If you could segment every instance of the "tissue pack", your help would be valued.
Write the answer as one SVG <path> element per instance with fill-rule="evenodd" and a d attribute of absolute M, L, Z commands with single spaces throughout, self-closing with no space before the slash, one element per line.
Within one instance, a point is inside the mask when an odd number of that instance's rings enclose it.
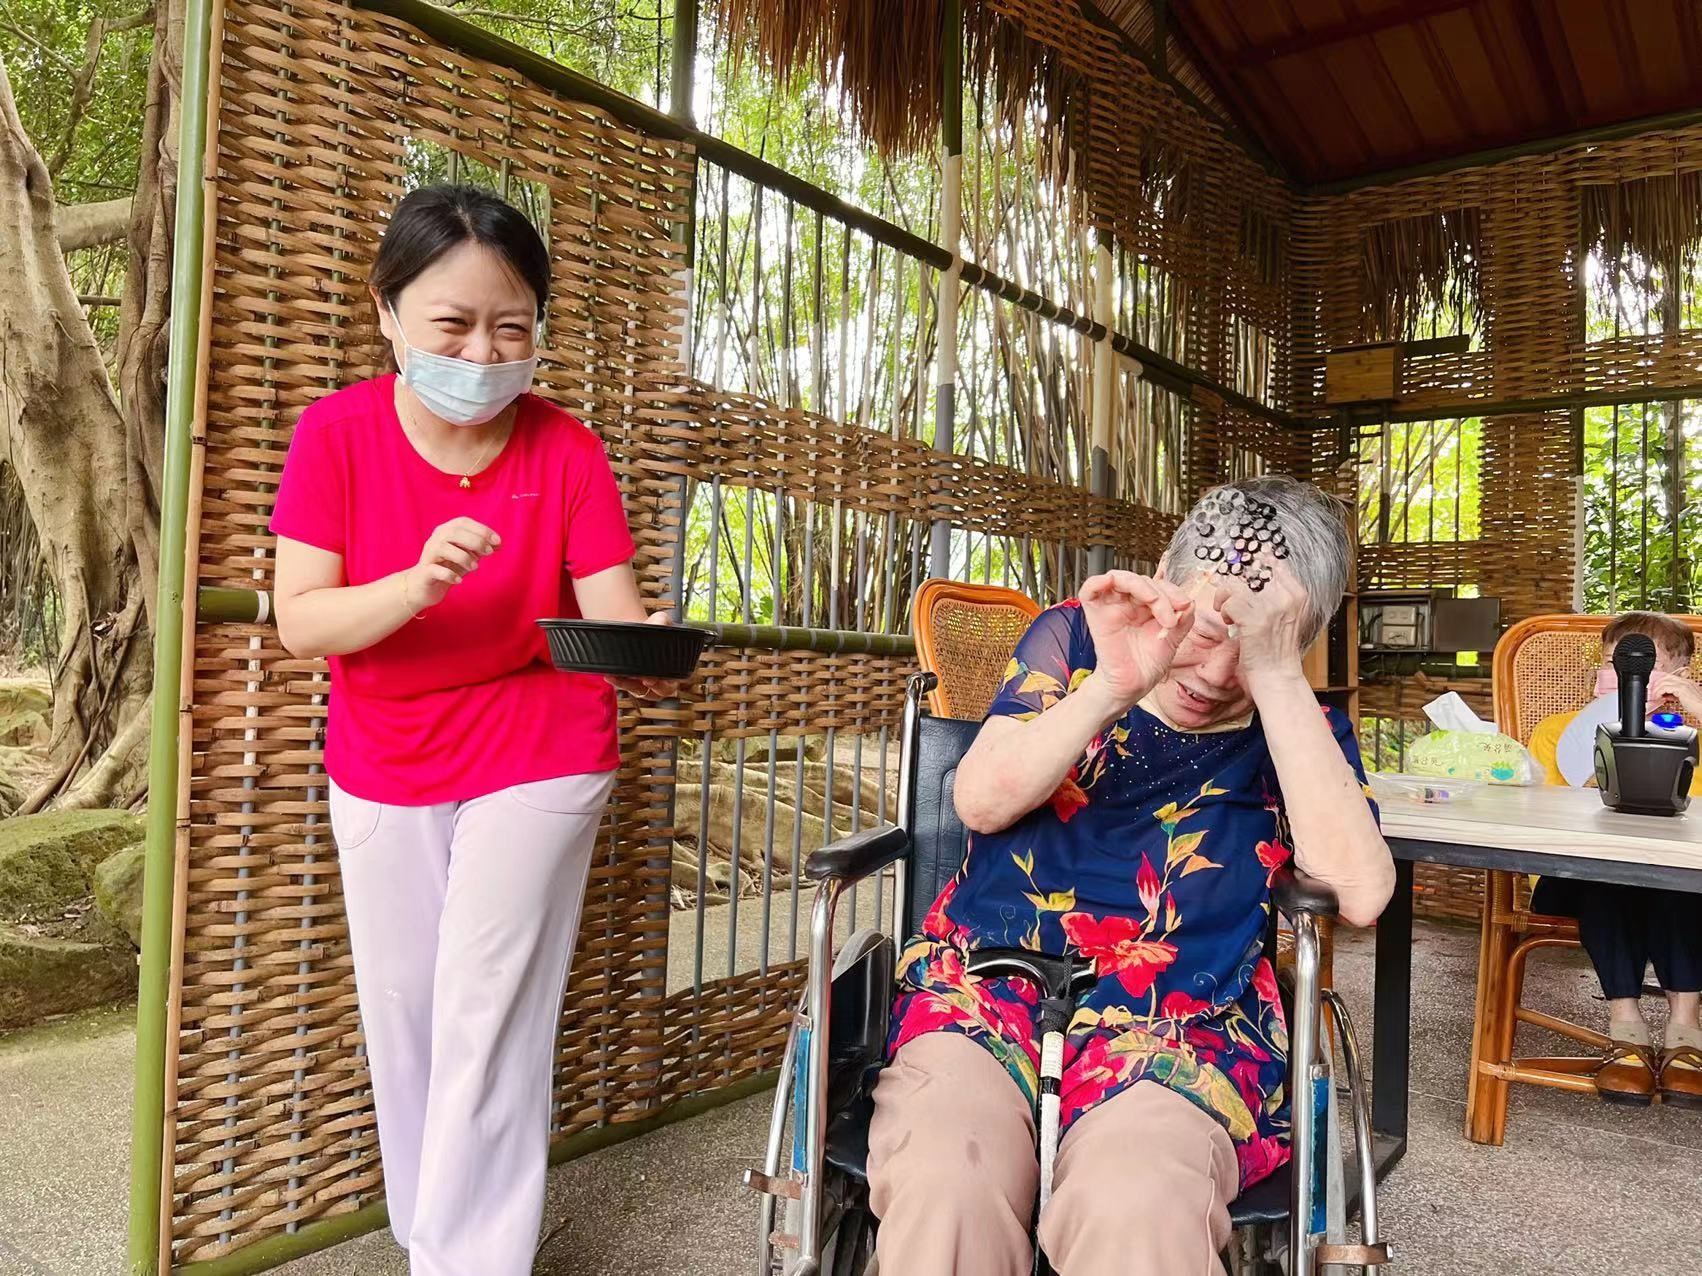
<path fill-rule="evenodd" d="M 1405 769 L 1413 774 L 1509 785 L 1527 785 L 1534 782 L 1530 758 L 1518 741 L 1501 734 L 1437 729 L 1407 745 Z"/>
<path fill-rule="evenodd" d="M 1457 694 L 1450 692 L 1425 705 L 1425 713 L 1436 729 L 1407 746 L 1405 769 L 1413 774 L 1509 785 L 1528 785 L 1540 782 L 1536 761 L 1518 741 L 1496 731 L 1494 725 L 1479 718 Z"/>

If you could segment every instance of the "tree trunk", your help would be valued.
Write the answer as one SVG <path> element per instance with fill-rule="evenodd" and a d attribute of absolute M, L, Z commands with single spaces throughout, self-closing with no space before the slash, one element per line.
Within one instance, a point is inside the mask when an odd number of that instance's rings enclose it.
<path fill-rule="evenodd" d="M 163 482 L 165 395 L 174 200 L 177 173 L 178 89 L 180 85 L 184 12 L 183 0 L 163 0 L 155 6 L 155 31 L 139 157 L 138 183 L 131 214 L 128 261 L 117 346 L 118 378 L 125 424 L 126 478 L 124 504 L 130 537 L 134 543 L 148 619 L 152 625 L 158 578 L 159 500 Z"/>
<path fill-rule="evenodd" d="M 50 759 L 54 768 L 50 783 L 34 794 L 25 809 L 37 809 L 104 748 L 145 703 L 149 672 L 149 643 L 138 596 L 143 584 L 129 519 L 122 514 L 131 464 L 126 421 L 66 267 L 57 236 L 55 200 L 47 168 L 21 125 L 4 64 L 0 61 L 0 352 L 0 428 L 4 455 L 24 494 L 60 605 L 61 637 L 52 674 L 55 694 Z"/>

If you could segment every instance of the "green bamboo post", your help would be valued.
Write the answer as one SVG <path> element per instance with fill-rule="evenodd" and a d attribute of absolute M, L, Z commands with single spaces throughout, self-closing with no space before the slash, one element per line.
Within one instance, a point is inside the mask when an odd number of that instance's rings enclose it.
<path fill-rule="evenodd" d="M 164 1218 L 164 1116 L 170 959 L 171 954 L 185 610 L 184 605 L 193 427 L 204 284 L 205 176 L 214 0 L 186 0 L 172 273 L 164 475 L 162 487 L 158 601 L 155 611 L 154 669 L 133 1118 L 128 1255 L 131 1276 L 158 1276 Z"/>

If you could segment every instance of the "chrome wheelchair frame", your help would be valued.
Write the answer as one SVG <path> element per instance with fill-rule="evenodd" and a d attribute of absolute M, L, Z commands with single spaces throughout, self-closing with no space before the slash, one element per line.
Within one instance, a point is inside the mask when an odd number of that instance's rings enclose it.
<path fill-rule="evenodd" d="M 804 872 L 814 884 L 806 991 L 793 1018 L 776 1091 L 763 1168 L 745 1172 L 745 1184 L 761 1195 L 756 1271 L 759 1276 L 865 1276 L 874 1270 L 873 1240 L 877 1224 L 869 1210 L 859 1157 L 866 1152 L 868 1100 L 884 1056 L 884 1040 L 893 991 L 896 952 L 892 938 L 867 928 L 851 936 L 835 958 L 832 940 L 839 896 L 874 873 L 893 867 L 900 920 L 912 931 L 941 883 L 961 863 L 965 840 L 951 805 L 951 777 L 979 724 L 927 717 L 921 707 L 935 675 L 924 673 L 910 677 L 903 714 L 896 814 L 901 822 L 853 834 L 811 854 Z M 1277 913 L 1289 918 L 1295 938 L 1291 990 L 1289 1091 L 1293 1114 L 1291 1162 L 1238 1197 L 1230 1211 L 1235 1230 L 1226 1256 L 1237 1276 L 1316 1276 L 1324 1270 L 1373 1269 L 1390 1261 L 1390 1248 L 1379 1239 L 1370 1116 L 1356 1033 L 1339 996 L 1322 986 L 1320 920 L 1336 916 L 1337 902 L 1331 889 L 1286 869 L 1277 874 L 1267 954 L 1275 958 Z M 1353 1199 L 1329 1200 L 1331 1185 L 1346 1199 L 1346 1176 L 1326 1172 L 1339 1167 L 1331 1052 L 1320 1026 L 1328 1008 L 1348 1085 L 1355 1163 Z M 942 755 L 919 767 L 924 734 L 937 734 Z M 1357 1205 L 1363 1241 L 1346 1242 L 1346 1215 Z M 782 1165 L 789 1129 L 793 1135 L 791 1161 Z M 784 1225 L 776 1227 L 776 1202 L 784 1202 Z M 918 821 L 918 779 L 927 787 Z M 1036 1271 L 1049 1271 L 1036 1245 Z"/>

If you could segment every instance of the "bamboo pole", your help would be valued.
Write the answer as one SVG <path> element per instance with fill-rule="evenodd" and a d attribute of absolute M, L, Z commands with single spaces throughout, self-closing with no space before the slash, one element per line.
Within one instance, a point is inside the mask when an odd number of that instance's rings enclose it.
<path fill-rule="evenodd" d="M 959 292 L 961 287 L 962 185 L 963 156 L 962 83 L 963 18 L 961 0 L 945 0 L 943 7 L 942 57 L 943 75 L 942 178 L 940 240 L 950 257 L 950 263 L 939 273 L 937 289 L 938 329 L 934 449 L 946 455 L 956 454 L 955 408 L 958 367 Z M 951 528 L 949 520 L 936 520 L 931 529 L 929 569 L 933 577 L 949 577 Z"/>
<path fill-rule="evenodd" d="M 186 0 L 178 171 L 176 192 L 164 470 L 162 490 L 149 781 L 132 1140 L 128 1257 L 131 1276 L 157 1276 L 160 1263 L 165 1195 L 164 1110 L 177 840 L 177 796 L 181 763 L 180 719 L 186 708 L 183 685 L 188 511 L 197 371 L 205 294 L 210 282 L 204 270 L 206 151 L 215 82 L 210 72 L 216 0 Z"/>
<path fill-rule="evenodd" d="M 190 842 L 190 777 L 193 769 L 192 682 L 180 697 L 171 890 L 170 953 L 166 985 L 166 1015 L 160 1097 L 161 1117 L 161 1205 L 158 1230 L 158 1271 L 172 1272 L 173 1213 L 179 1060 L 175 1046 L 180 1036 Z M 195 358 L 191 449 L 184 519 L 181 670 L 193 671 L 199 582 L 198 548 L 204 490 L 207 408 L 213 324 L 201 323 Z M 217 125 L 221 102 L 221 79 L 209 66 L 204 154 L 200 190 L 204 231 L 217 225 Z M 215 264 L 216 234 L 202 234 L 199 253 L 203 301 L 210 295 Z M 221 0 L 214 0 L 208 44 L 210 60 L 218 57 L 224 30 L 224 9 Z M 151 789 L 150 810 L 164 795 Z"/>
<path fill-rule="evenodd" d="M 1113 347 L 1111 335 L 1115 327 L 1112 250 L 1108 236 L 1098 235 L 1094 247 L 1094 315 L 1107 331 L 1107 335 L 1095 343 L 1092 373 L 1092 409 L 1090 451 L 1090 490 L 1094 496 L 1110 497 L 1113 480 L 1110 459 L 1113 407 L 1118 355 Z M 1088 571 L 1096 576 L 1110 567 L 1110 545 L 1095 545 L 1090 548 Z"/>

